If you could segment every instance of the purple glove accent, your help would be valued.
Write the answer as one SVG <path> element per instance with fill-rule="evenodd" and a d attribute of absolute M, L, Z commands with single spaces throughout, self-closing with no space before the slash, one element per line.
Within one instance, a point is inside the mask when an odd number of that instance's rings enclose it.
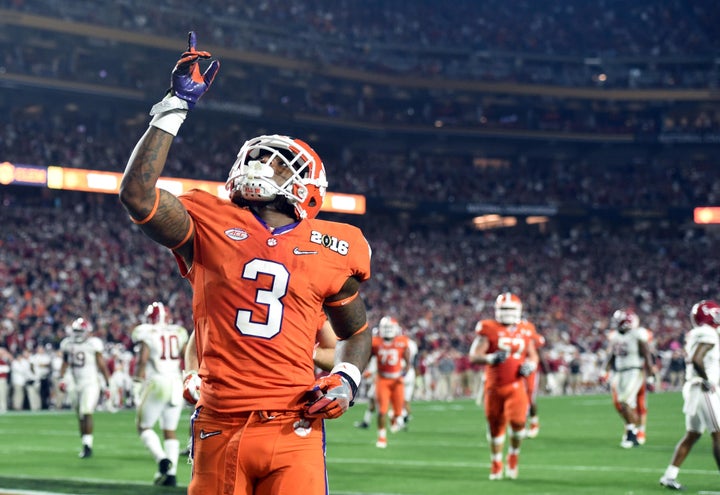
<path fill-rule="evenodd" d="M 196 51 L 197 37 L 195 32 L 191 31 L 188 36 L 188 50 L 184 53 L 172 72 L 171 81 L 171 88 L 172 94 L 188 102 L 189 109 L 192 109 L 197 102 L 207 91 L 212 83 L 219 69 L 220 62 L 215 59 L 201 75 L 198 60 L 211 58 L 211 54 L 206 51 Z"/>

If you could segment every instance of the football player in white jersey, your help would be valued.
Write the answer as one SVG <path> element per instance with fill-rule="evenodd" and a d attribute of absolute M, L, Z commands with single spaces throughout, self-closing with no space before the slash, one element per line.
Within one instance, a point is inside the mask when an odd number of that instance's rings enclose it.
<path fill-rule="evenodd" d="M 71 402 L 78 416 L 82 447 L 79 457 L 86 458 L 92 456 L 93 440 L 93 415 L 99 402 L 101 391 L 108 397 L 108 384 L 110 376 L 103 354 L 103 343 L 99 338 L 90 335 L 93 329 L 89 321 L 83 318 L 76 318 L 68 329 L 69 336 L 62 340 L 60 346 L 63 356 L 63 362 L 59 374 L 61 378 L 59 385 L 61 391 L 68 392 L 68 377 L 72 380 L 74 386 L 71 394 Z"/>
<path fill-rule="evenodd" d="M 182 360 L 188 340 L 188 332 L 182 326 L 170 323 L 165 306 L 162 302 L 154 302 L 146 308 L 143 324 L 138 325 L 132 332 L 132 339 L 136 347 L 137 361 L 135 366 L 133 393 L 137 407 L 136 418 L 137 430 L 142 441 L 150 452 L 158 466 L 154 479 L 156 485 L 177 486 L 176 475 L 180 448 L 176 433 L 183 406 L 183 391 Z M 163 433 L 163 443 L 154 429 L 157 423 Z"/>
<path fill-rule="evenodd" d="M 683 490 L 684 488 L 677 480 L 680 467 L 696 442 L 706 429 L 711 433 L 715 462 L 720 470 L 720 397 L 718 389 L 720 385 L 720 338 L 718 332 L 720 328 L 720 306 L 716 301 L 704 300 L 695 304 L 691 310 L 690 317 L 693 328 L 685 335 L 686 373 L 683 395 L 686 432 L 676 446 L 670 463 L 660 481 L 661 485 L 673 490 Z"/>
<path fill-rule="evenodd" d="M 625 425 L 625 431 L 620 445 L 624 448 L 630 448 L 639 446 L 637 425 L 639 421 L 637 411 L 637 398 L 640 387 L 645 386 L 645 376 L 655 375 L 656 371 L 648 345 L 648 332 L 639 326 L 639 319 L 633 311 L 620 309 L 614 312 L 611 320 L 612 328 L 608 336 L 609 344 L 609 358 L 605 367 L 605 376 L 612 370 L 611 388 L 614 404 Z"/>

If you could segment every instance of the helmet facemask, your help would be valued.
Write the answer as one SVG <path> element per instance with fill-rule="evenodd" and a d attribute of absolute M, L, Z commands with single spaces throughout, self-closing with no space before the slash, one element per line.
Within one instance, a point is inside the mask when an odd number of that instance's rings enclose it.
<path fill-rule="evenodd" d="M 147 307 L 144 315 L 144 319 L 145 323 L 152 324 L 156 324 L 163 325 L 168 323 L 169 318 L 165 307 L 162 302 L 153 302 Z"/>
<path fill-rule="evenodd" d="M 639 318 L 633 311 L 629 310 L 617 310 L 613 315 L 613 325 L 618 331 L 622 333 L 626 333 L 639 327 Z"/>
<path fill-rule="evenodd" d="M 522 318 L 522 302 L 516 295 L 509 293 L 503 293 L 497 297 L 495 305 L 495 320 L 505 325 L 513 325 L 519 323 Z"/>
<path fill-rule="evenodd" d="M 381 338 L 385 340 L 391 340 L 401 334 L 401 329 L 399 324 L 395 318 L 388 316 L 384 316 L 380 321 L 378 325 L 378 332 Z"/>
<path fill-rule="evenodd" d="M 91 323 L 83 318 L 78 318 L 74 320 L 68 329 L 68 333 L 72 338 L 74 342 L 79 343 L 85 341 L 93 330 Z"/>
<path fill-rule="evenodd" d="M 304 142 L 284 136 L 272 135 L 258 137 L 247 141 L 242 147 L 230 172 L 226 185 L 232 200 L 240 204 L 268 203 L 279 200 L 290 205 L 292 216 L 299 220 L 303 218 L 314 218 L 322 205 L 322 201 L 325 195 L 327 184 L 324 167 L 318 155 Z M 276 180 L 278 176 L 272 166 L 275 160 L 292 173 L 280 182 Z"/>

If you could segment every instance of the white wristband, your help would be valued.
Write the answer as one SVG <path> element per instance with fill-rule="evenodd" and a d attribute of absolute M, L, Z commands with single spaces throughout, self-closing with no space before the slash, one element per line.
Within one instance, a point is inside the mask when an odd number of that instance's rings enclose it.
<path fill-rule="evenodd" d="M 335 365 L 332 369 L 330 373 L 342 372 L 352 379 L 355 383 L 356 387 L 360 385 L 362 375 L 361 374 L 357 366 L 351 363 L 346 362 L 342 362 Z"/>
<path fill-rule="evenodd" d="M 160 129 L 174 136 L 176 136 L 187 115 L 187 110 L 179 110 L 179 109 L 155 115 L 149 125 Z"/>
<path fill-rule="evenodd" d="M 174 136 L 176 136 L 187 115 L 188 109 L 188 102 L 176 96 L 168 95 L 152 107 L 149 113 L 153 118 L 149 125 L 158 128 Z"/>

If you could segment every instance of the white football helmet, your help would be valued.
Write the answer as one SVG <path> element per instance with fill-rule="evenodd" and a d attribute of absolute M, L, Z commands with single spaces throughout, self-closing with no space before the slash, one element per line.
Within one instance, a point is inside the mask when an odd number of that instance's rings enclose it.
<path fill-rule="evenodd" d="M 520 323 L 522 316 L 522 303 L 519 297 L 509 292 L 505 292 L 498 296 L 495 303 L 495 320 L 505 325 L 510 325 Z"/>
<path fill-rule="evenodd" d="M 639 318 L 635 312 L 629 309 L 620 309 L 615 311 L 612 317 L 612 323 L 613 327 L 622 333 L 635 329 L 639 327 Z"/>
<path fill-rule="evenodd" d="M 144 314 L 144 319 L 145 323 L 152 324 L 158 324 L 163 325 L 167 323 L 169 319 L 165 306 L 162 302 L 152 302 L 147 308 Z"/>
<path fill-rule="evenodd" d="M 328 184 L 323 163 L 317 153 L 305 142 L 285 136 L 275 135 L 264 135 L 246 141 L 239 151 L 226 183 L 231 199 L 238 199 L 238 194 L 244 202 L 269 202 L 280 196 L 285 197 L 294 210 L 297 219 L 314 218 L 321 208 Z M 281 185 L 274 180 L 275 173 L 270 163 L 277 157 L 293 174 Z M 269 157 L 265 160 L 260 160 L 265 156 Z"/>
<path fill-rule="evenodd" d="M 68 329 L 68 333 L 75 342 L 81 342 L 87 339 L 87 338 L 93 329 L 89 321 L 85 320 L 84 318 L 80 317 L 73 321 Z"/>
<path fill-rule="evenodd" d="M 378 332 L 381 338 L 388 340 L 392 340 L 397 336 L 401 334 L 401 328 L 399 324 L 395 318 L 388 316 L 384 316 L 380 321 L 378 325 Z"/>

